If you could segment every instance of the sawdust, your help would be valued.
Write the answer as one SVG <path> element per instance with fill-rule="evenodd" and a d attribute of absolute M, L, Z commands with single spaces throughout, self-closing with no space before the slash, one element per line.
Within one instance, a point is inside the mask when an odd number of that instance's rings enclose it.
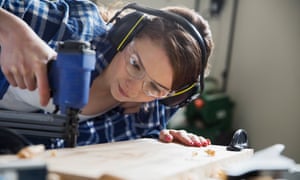
<path fill-rule="evenodd" d="M 45 146 L 43 145 L 32 145 L 21 149 L 17 154 L 17 157 L 21 159 L 27 159 L 32 158 L 44 152 L 45 152 Z"/>

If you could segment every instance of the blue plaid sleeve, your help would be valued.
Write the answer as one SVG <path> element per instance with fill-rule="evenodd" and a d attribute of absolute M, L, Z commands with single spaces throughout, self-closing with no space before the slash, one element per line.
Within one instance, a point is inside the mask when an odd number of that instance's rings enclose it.
<path fill-rule="evenodd" d="M 1 7 L 14 14 L 22 19 L 45 41 L 52 47 L 55 47 L 58 41 L 61 41 L 71 39 L 76 40 L 91 41 L 93 38 L 106 32 L 106 27 L 105 23 L 101 17 L 97 8 L 95 4 L 90 1 L 76 0 L 60 0 L 56 1 L 42 0 L 28 0 L 24 1 L 14 0 L 0 0 Z"/>

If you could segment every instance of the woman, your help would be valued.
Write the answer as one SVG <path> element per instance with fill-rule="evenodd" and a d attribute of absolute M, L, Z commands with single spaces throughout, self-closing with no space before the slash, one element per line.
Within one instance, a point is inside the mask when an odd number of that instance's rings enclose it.
<path fill-rule="evenodd" d="M 0 60 L 2 72 L 2 99 L 0 103 L 1 108 L 25 111 L 33 111 L 41 109 L 51 112 L 53 108 L 52 103 L 48 103 L 50 98 L 47 80 L 46 61 L 55 58 L 56 53 L 48 47 L 56 48 L 58 41 L 77 40 L 90 41 L 96 49 L 97 62 L 94 79 L 91 86 L 88 104 L 82 109 L 80 117 L 87 120 L 81 122 L 79 129 L 78 145 L 126 140 L 144 137 L 156 137 L 165 142 L 171 142 L 176 140 L 186 145 L 199 146 L 207 146 L 207 139 L 182 131 L 165 129 L 168 121 L 179 107 L 167 107 L 160 101 L 176 92 L 187 89 L 194 86 L 207 63 L 201 62 L 203 53 L 197 41 L 181 26 L 167 19 L 159 17 L 148 18 L 145 24 L 120 50 L 114 47 L 115 40 L 112 36 L 115 25 L 106 25 L 95 5 L 89 1 L 78 1 L 67 0 L 58 2 L 38 1 L 15 2 L 5 1 L 0 1 L 1 8 L 0 13 L 0 36 L 1 52 Z M 205 41 L 205 61 L 210 56 L 212 45 L 211 33 L 207 23 L 196 13 L 188 9 L 171 7 L 164 10 L 183 16 L 195 26 Z M 39 97 L 36 91 L 31 91 L 37 88 L 39 92 Z M 23 21 L 16 17 L 20 17 Z"/>

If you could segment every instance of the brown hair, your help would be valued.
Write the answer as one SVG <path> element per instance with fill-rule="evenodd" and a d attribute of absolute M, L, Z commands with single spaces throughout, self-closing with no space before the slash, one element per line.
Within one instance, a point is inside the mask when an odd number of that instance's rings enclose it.
<path fill-rule="evenodd" d="M 158 17 L 154 17 L 143 29 L 137 36 L 137 38 L 142 37 L 149 37 L 153 40 L 159 42 L 166 51 L 169 58 L 174 71 L 172 90 L 177 90 L 187 85 L 189 85 L 197 81 L 202 68 L 201 58 L 202 54 L 200 47 L 197 41 L 185 30 L 179 25 L 175 23 L 169 21 L 163 18 Z M 190 9 L 182 7 L 167 7 L 162 10 L 170 11 L 184 17 L 195 26 L 202 36 L 206 43 L 206 61 L 206 70 L 209 64 L 207 61 L 211 54 L 213 46 L 213 42 L 210 28 L 206 20 L 196 12 Z"/>

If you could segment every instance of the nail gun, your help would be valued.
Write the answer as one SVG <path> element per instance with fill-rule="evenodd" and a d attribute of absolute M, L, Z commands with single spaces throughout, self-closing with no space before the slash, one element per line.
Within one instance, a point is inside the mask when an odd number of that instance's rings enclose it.
<path fill-rule="evenodd" d="M 59 43 L 57 51 L 58 53 L 57 59 L 49 62 L 48 69 L 49 82 L 54 105 L 57 107 L 54 113 L 29 113 L 1 110 L 0 113 L 0 128 L 7 128 L 21 135 L 28 136 L 37 136 L 53 138 L 61 138 L 65 140 L 65 146 L 70 147 L 75 147 L 78 133 L 78 114 L 83 107 L 87 104 L 91 79 L 91 72 L 94 70 L 96 61 L 95 51 L 91 48 L 90 43 L 79 41 L 67 41 Z"/>

